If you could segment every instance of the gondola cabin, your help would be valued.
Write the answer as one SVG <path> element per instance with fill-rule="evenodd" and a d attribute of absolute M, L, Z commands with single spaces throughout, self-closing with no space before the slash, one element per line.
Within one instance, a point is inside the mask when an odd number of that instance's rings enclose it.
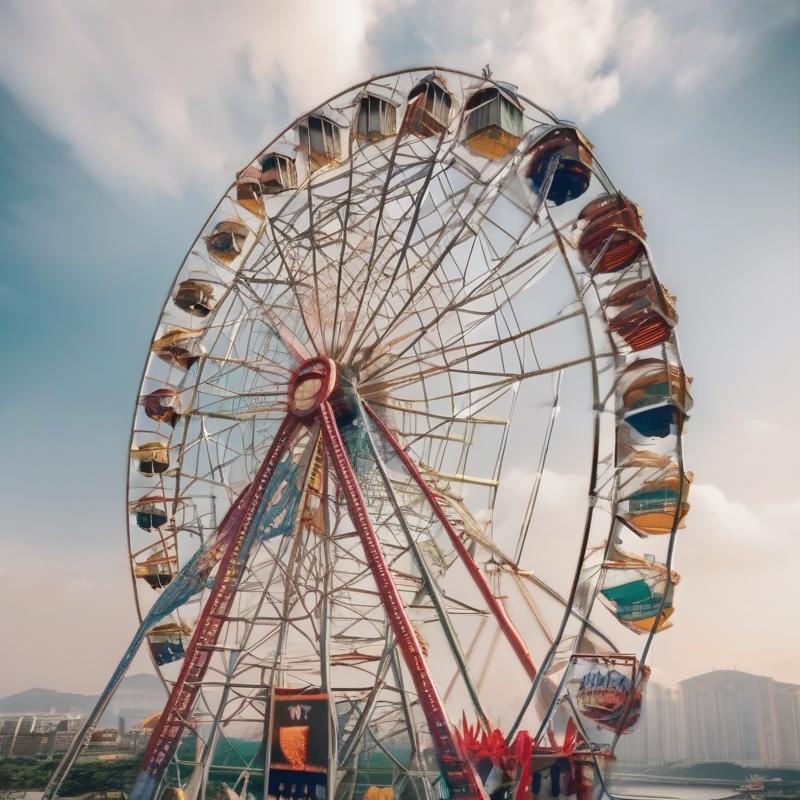
<path fill-rule="evenodd" d="M 642 242 L 646 235 L 639 207 L 620 193 L 598 197 L 581 210 L 577 223 L 583 226 L 579 237 L 578 248 L 583 264 L 595 274 L 618 271 L 626 268 L 644 253 L 644 246 Z"/>
<path fill-rule="evenodd" d="M 341 144 L 341 129 L 336 123 L 322 115 L 309 115 L 298 125 L 297 130 L 300 146 L 308 158 L 309 171 L 313 172 L 327 165 L 338 162 L 341 158 L 342 153 Z"/>
<path fill-rule="evenodd" d="M 673 601 L 674 582 L 666 587 L 666 580 L 657 582 L 656 587 L 651 587 L 650 582 L 641 577 L 630 581 L 613 586 L 601 588 L 600 593 L 605 605 L 610 609 L 616 618 L 630 630 L 642 634 L 661 631 L 671 626 L 669 620 L 674 612 Z"/>
<path fill-rule="evenodd" d="M 661 477 L 647 481 L 627 498 L 627 510 L 622 516 L 634 529 L 646 534 L 670 534 L 674 527 L 683 527 L 683 521 L 689 510 L 688 495 L 693 476 L 691 472 L 682 473 L 677 466 L 673 466 Z"/>
<path fill-rule="evenodd" d="M 591 181 L 593 160 L 591 143 L 575 128 L 557 128 L 544 135 L 527 153 L 528 159 L 525 169 L 525 176 L 532 191 L 541 197 L 544 192 L 546 200 L 557 206 L 565 203 L 582 195 L 587 189 Z"/>
<path fill-rule="evenodd" d="M 173 302 L 177 307 L 193 316 L 204 318 L 213 310 L 216 304 L 213 284 L 207 281 L 195 279 L 188 279 L 178 283 L 173 293 Z"/>
<path fill-rule="evenodd" d="M 246 225 L 238 220 L 228 219 L 217 223 L 212 232 L 206 239 L 206 248 L 210 256 L 218 262 L 226 266 L 232 263 L 241 253 L 248 235 L 248 229 Z"/>
<path fill-rule="evenodd" d="M 277 153 L 268 153 L 260 159 L 261 170 L 260 179 L 262 190 L 265 195 L 277 194 L 288 189 L 297 188 L 298 183 L 296 167 L 294 159 Z"/>
<path fill-rule="evenodd" d="M 358 113 L 356 127 L 356 139 L 360 142 L 370 142 L 374 143 L 396 135 L 396 106 L 387 100 L 373 95 L 368 94 L 361 97 L 358 107 Z"/>
<path fill-rule="evenodd" d="M 401 130 L 402 134 L 416 136 L 422 138 L 441 135 L 448 127 L 452 105 L 452 99 L 441 80 L 431 75 L 418 83 L 410 92 Z"/>
<path fill-rule="evenodd" d="M 155 662 L 160 666 L 180 660 L 184 658 L 192 630 L 184 623 L 169 622 L 154 627 L 148 635 L 148 643 Z"/>
<path fill-rule="evenodd" d="M 683 422 L 693 402 L 688 388 L 691 383 L 680 366 L 668 363 L 659 358 L 646 358 L 635 361 L 624 370 L 619 383 L 622 419 L 641 436 L 663 438 L 669 435 Z"/>
<path fill-rule="evenodd" d="M 169 518 L 166 509 L 166 499 L 162 496 L 148 495 L 130 503 L 131 512 L 135 515 L 137 525 L 140 529 L 151 532 L 160 528 L 166 524 Z"/>
<path fill-rule="evenodd" d="M 167 446 L 161 441 L 149 441 L 131 449 L 131 458 L 138 463 L 138 469 L 142 474 L 150 476 L 163 473 L 169 468 L 169 458 Z"/>
<path fill-rule="evenodd" d="M 609 330 L 618 337 L 631 351 L 636 352 L 657 346 L 668 340 L 677 321 L 675 300 L 657 281 L 646 279 L 628 284 L 611 294 L 606 301 Z"/>
<path fill-rule="evenodd" d="M 617 433 L 616 462 L 617 466 L 635 469 L 647 468 L 652 469 L 662 469 L 668 467 L 671 462 L 670 456 L 643 449 L 631 441 L 628 433 L 629 429 L 624 426 L 619 426 Z"/>
<path fill-rule="evenodd" d="M 465 142 L 468 148 L 475 153 L 489 159 L 496 160 L 506 157 L 518 144 L 522 135 L 523 118 L 522 107 L 511 87 L 503 85 L 486 87 L 474 93 L 467 101 L 464 107 L 466 117 L 465 130 L 466 128 Z"/>
<path fill-rule="evenodd" d="M 263 217 L 265 212 L 263 202 L 263 192 L 260 179 L 261 175 L 261 170 L 256 167 L 248 167 L 240 172 L 237 176 L 236 187 L 236 198 L 238 203 L 256 216 Z"/>
<path fill-rule="evenodd" d="M 134 577 L 142 580 L 154 589 L 164 588 L 172 581 L 177 563 L 174 557 L 165 555 L 160 551 L 150 556 L 142 562 L 138 562 L 134 568 Z"/>
<path fill-rule="evenodd" d="M 577 694 L 577 706 L 580 712 L 599 726 L 609 730 L 623 732 L 629 730 L 637 721 L 641 713 L 644 686 L 647 678 L 647 671 L 643 680 L 638 680 L 634 677 L 635 663 L 632 672 L 623 671 L 598 665 L 581 678 Z"/>
<path fill-rule="evenodd" d="M 162 360 L 173 366 L 186 370 L 192 367 L 199 359 L 199 352 L 198 341 L 203 332 L 179 327 L 175 327 L 154 341 L 151 348 L 153 353 Z"/>
<path fill-rule="evenodd" d="M 140 401 L 147 417 L 157 422 L 165 422 L 174 428 L 180 417 L 179 391 L 167 388 L 160 388 L 142 397 Z"/>

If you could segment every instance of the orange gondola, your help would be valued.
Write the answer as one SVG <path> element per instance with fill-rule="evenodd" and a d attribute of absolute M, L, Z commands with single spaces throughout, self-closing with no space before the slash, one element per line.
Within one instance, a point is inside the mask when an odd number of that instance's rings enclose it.
<path fill-rule="evenodd" d="M 202 331 L 196 331 L 180 327 L 175 327 L 164 334 L 152 343 L 152 352 L 162 360 L 171 365 L 184 369 L 190 369 L 199 359 L 198 339 L 202 336 Z"/>
<path fill-rule="evenodd" d="M 621 420 L 632 427 L 640 436 L 664 438 L 681 426 L 692 404 L 689 388 L 692 379 L 687 377 L 681 367 L 658 358 L 644 358 L 632 362 L 621 374 L 618 384 L 618 392 L 621 399 L 619 413 Z"/>
<path fill-rule="evenodd" d="M 605 302 L 610 309 L 620 308 L 616 313 L 609 313 L 609 329 L 623 340 L 632 351 L 637 352 L 661 344 L 669 338 L 677 321 L 675 301 L 659 283 L 653 280 L 639 280 L 613 292 Z"/>
<path fill-rule="evenodd" d="M 173 301 L 178 308 L 194 316 L 202 318 L 206 317 L 215 307 L 214 286 L 208 281 L 192 278 L 178 283 L 173 294 Z"/>
<path fill-rule="evenodd" d="M 424 138 L 430 136 L 441 135 L 448 127 L 452 103 L 452 99 L 443 82 L 432 73 L 418 83 L 411 91 L 408 96 L 408 102 L 401 129 L 401 135 L 412 135 Z"/>
<path fill-rule="evenodd" d="M 627 504 L 627 509 L 621 516 L 631 527 L 645 534 L 670 534 L 674 528 L 684 526 L 684 520 L 689 510 L 688 495 L 693 476 L 693 472 L 682 472 L 677 465 L 673 464 L 657 477 L 647 480 L 638 488 L 624 499 Z"/>
<path fill-rule="evenodd" d="M 618 271 L 628 267 L 643 254 L 645 248 L 641 240 L 646 237 L 639 207 L 619 192 L 618 194 L 600 196 L 592 201 L 581 211 L 578 222 L 585 224 L 579 236 L 578 247 L 582 262 L 596 274 Z"/>
<path fill-rule="evenodd" d="M 220 263 L 227 266 L 241 254 L 248 235 L 248 227 L 237 219 L 228 219 L 218 223 L 206 240 L 206 247 L 210 256 Z"/>
<path fill-rule="evenodd" d="M 236 194 L 237 202 L 252 213 L 260 217 L 264 217 L 263 193 L 261 182 L 261 170 L 257 167 L 250 167 L 244 169 L 237 175 L 236 188 Z"/>

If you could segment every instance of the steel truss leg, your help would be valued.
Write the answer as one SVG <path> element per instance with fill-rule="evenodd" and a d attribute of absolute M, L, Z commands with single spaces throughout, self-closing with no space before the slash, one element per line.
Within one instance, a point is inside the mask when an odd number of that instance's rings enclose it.
<path fill-rule="evenodd" d="M 50 800 L 58 795 L 59 790 L 76 760 L 124 677 L 132 661 L 139 650 L 154 622 L 149 623 L 146 617 L 95 705 L 95 706 L 70 744 L 61 761 L 49 781 L 43 794 L 43 800 Z M 231 521 L 241 510 L 249 495 L 248 486 L 230 507 L 219 528 L 222 532 L 230 527 Z M 225 547 L 222 542 L 219 547 Z"/>
<path fill-rule="evenodd" d="M 241 512 L 232 520 L 230 540 L 226 551 L 217 569 L 214 586 L 197 624 L 187 651 L 181 671 L 148 744 L 140 771 L 129 796 L 129 800 L 151 800 L 162 776 L 177 748 L 179 740 L 195 702 L 218 638 L 234 598 L 241 574 L 235 563 L 264 492 L 278 462 L 285 451 L 299 423 L 293 415 L 287 415 L 276 434 L 268 453 L 251 485 L 248 498 Z"/>
<path fill-rule="evenodd" d="M 400 595 L 395 585 L 372 526 L 365 501 L 341 439 L 330 403 L 325 400 L 320 407 L 324 443 L 344 493 L 351 518 L 364 548 L 365 554 L 382 599 L 390 624 L 411 676 L 435 746 L 444 778 L 452 794 L 464 799 L 487 800 L 487 796 L 474 767 L 462 750 L 448 722 L 444 707 L 428 671 L 423 654 Z"/>

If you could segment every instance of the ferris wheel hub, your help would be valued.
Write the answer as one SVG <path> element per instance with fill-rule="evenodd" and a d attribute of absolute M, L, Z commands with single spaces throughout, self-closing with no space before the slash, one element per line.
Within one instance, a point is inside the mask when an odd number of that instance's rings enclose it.
<path fill-rule="evenodd" d="M 330 358 L 319 356 L 304 361 L 293 374 L 288 386 L 288 403 L 290 411 L 296 416 L 301 418 L 310 416 L 330 397 L 334 390 L 337 380 L 337 369 L 335 364 Z"/>

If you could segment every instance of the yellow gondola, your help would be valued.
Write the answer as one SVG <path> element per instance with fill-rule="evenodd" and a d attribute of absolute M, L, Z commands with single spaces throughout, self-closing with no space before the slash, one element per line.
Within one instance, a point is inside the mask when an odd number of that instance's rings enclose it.
<path fill-rule="evenodd" d="M 325 166 L 339 161 L 342 155 L 340 126 L 336 122 L 320 114 L 305 117 L 297 127 L 297 131 L 300 147 L 306 154 L 310 172 L 313 172 Z"/>
<path fill-rule="evenodd" d="M 169 457 L 167 445 L 161 441 L 149 441 L 131 449 L 131 458 L 139 462 L 138 467 L 139 472 L 149 476 L 165 472 L 169 467 Z"/>
<path fill-rule="evenodd" d="M 507 156 L 519 143 L 522 132 L 522 108 L 512 87 L 504 85 L 486 87 L 474 93 L 467 101 L 464 107 L 466 118 L 466 133 L 465 142 L 468 148 L 475 153 L 489 159 L 496 160 Z"/>
<path fill-rule="evenodd" d="M 396 108 L 392 103 L 385 99 L 367 93 L 359 100 L 355 137 L 360 142 L 377 142 L 396 134 Z"/>
<path fill-rule="evenodd" d="M 216 225 L 212 232 L 206 239 L 206 248 L 210 256 L 218 262 L 226 266 L 231 264 L 241 253 L 248 235 L 249 231 L 246 225 L 237 219 L 228 219 L 220 222 Z"/>
<path fill-rule="evenodd" d="M 198 339 L 203 335 L 202 331 L 192 330 L 181 327 L 175 327 L 154 341 L 151 349 L 153 353 L 168 364 L 184 369 L 190 369 L 199 359 Z"/>

